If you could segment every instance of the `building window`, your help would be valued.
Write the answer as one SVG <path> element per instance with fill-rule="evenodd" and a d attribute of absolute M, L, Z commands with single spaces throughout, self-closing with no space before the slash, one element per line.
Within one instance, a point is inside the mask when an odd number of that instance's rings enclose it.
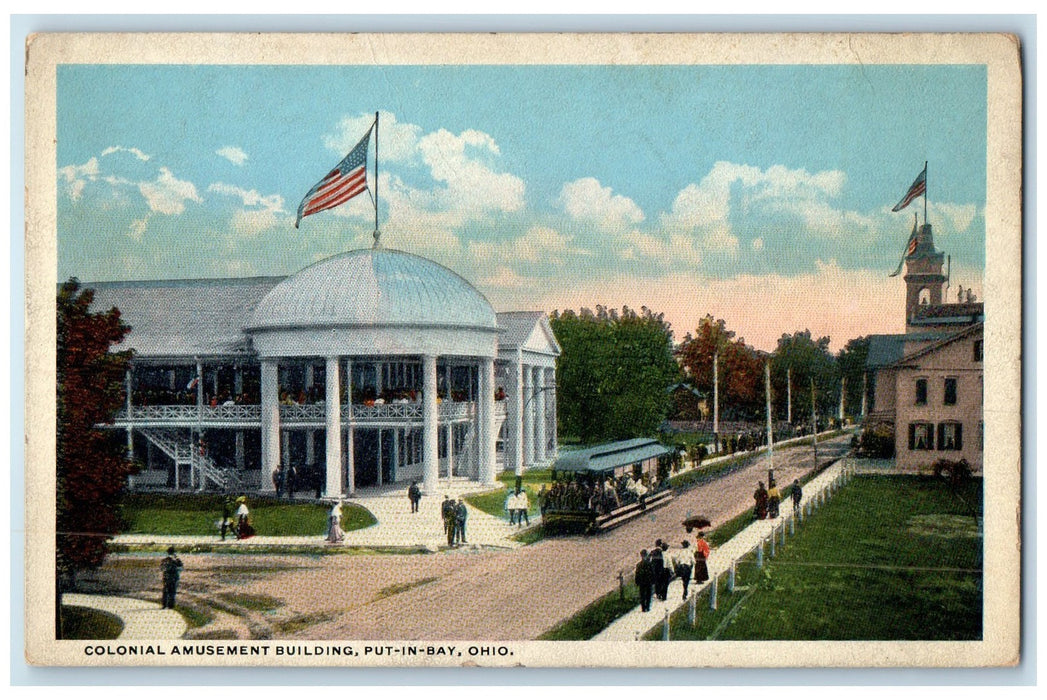
<path fill-rule="evenodd" d="M 934 426 L 930 423 L 909 423 L 909 436 L 908 445 L 910 451 L 925 450 L 934 450 Z"/>
<path fill-rule="evenodd" d="M 926 378 L 917 378 L 915 384 L 915 405 L 927 405 L 927 390 L 928 386 Z"/>
<path fill-rule="evenodd" d="M 949 422 L 951 423 L 940 423 L 938 426 L 938 449 L 946 451 L 958 451 L 962 450 L 962 425 L 958 423 Z"/>
<path fill-rule="evenodd" d="M 983 339 L 979 339 L 974 341 L 973 348 L 973 361 L 978 362 L 983 362 Z"/>
<path fill-rule="evenodd" d="M 944 405 L 955 405 L 957 402 L 957 378 L 953 377 L 947 377 L 944 381 L 944 397 L 943 401 Z"/>

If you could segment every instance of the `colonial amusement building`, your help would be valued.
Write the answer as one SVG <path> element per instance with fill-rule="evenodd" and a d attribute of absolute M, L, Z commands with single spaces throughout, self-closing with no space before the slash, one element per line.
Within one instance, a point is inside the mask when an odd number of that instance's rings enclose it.
<path fill-rule="evenodd" d="M 914 471 L 929 468 L 940 458 L 955 461 L 965 458 L 975 472 L 981 472 L 983 461 L 983 342 L 984 304 L 974 300 L 972 293 L 958 289 L 956 302 L 946 300 L 948 278 L 943 272 L 945 255 L 935 249 L 931 226 L 926 224 L 913 231 L 912 244 L 905 259 L 906 334 L 871 336 L 866 367 L 871 381 L 867 391 L 873 400 L 867 418 L 867 425 L 886 424 L 893 430 L 897 465 L 901 470 Z"/>
<path fill-rule="evenodd" d="M 97 308 L 117 307 L 132 330 L 119 348 L 136 351 L 127 376 L 127 403 L 114 424 L 126 432 L 128 450 L 144 469 L 132 479 L 132 488 L 273 490 L 294 474 L 300 486 L 308 479 L 327 496 L 352 494 L 356 489 L 418 479 L 431 494 L 441 478 L 459 477 L 490 484 L 501 467 L 521 471 L 551 462 L 556 457 L 555 362 L 560 350 L 544 312 L 496 313 L 486 298 L 463 278 L 439 264 L 413 254 L 377 247 L 333 256 L 287 277 L 91 283 Z"/>

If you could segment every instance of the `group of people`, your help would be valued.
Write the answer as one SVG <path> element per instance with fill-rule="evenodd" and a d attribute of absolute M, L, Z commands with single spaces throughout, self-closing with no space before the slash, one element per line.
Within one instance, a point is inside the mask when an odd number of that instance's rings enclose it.
<path fill-rule="evenodd" d="M 640 552 L 640 560 L 635 567 L 634 580 L 639 590 L 641 610 L 645 612 L 650 611 L 653 596 L 662 601 L 667 600 L 669 583 L 675 578 L 681 579 L 683 589 L 682 598 L 687 599 L 690 584 L 692 580 L 696 583 L 703 583 L 709 579 L 707 560 L 712 550 L 703 533 L 699 533 L 693 550 L 687 540 L 682 541 L 680 547 L 672 548 L 661 539 L 656 540 L 655 545 L 650 551 L 645 549 Z"/>
<path fill-rule="evenodd" d="M 528 510 L 529 510 L 529 499 L 526 490 L 519 487 L 515 489 L 509 489 L 507 495 L 504 509 L 508 512 L 510 524 L 521 526 L 525 524 L 530 525 Z"/>
<path fill-rule="evenodd" d="M 245 496 L 240 496 L 235 500 L 236 508 L 235 512 L 231 514 L 233 504 L 229 498 L 223 499 L 221 519 L 219 525 L 221 540 L 225 541 L 227 534 L 232 534 L 239 540 L 246 539 L 255 535 L 255 531 L 250 522 L 250 515 Z"/>
<path fill-rule="evenodd" d="M 768 488 L 764 487 L 764 482 L 758 482 L 758 487 L 753 495 L 755 503 L 754 510 L 754 519 L 760 520 L 769 518 L 774 519 L 779 517 L 781 494 L 772 476 L 768 481 Z M 794 480 L 790 490 L 794 511 L 798 509 L 802 496 L 802 488 L 798 480 Z"/>
<path fill-rule="evenodd" d="M 463 497 L 456 501 L 445 495 L 441 508 L 442 517 L 445 535 L 447 536 L 448 546 L 455 546 L 466 543 L 466 524 L 468 516 L 467 508 Z"/>
<path fill-rule="evenodd" d="M 631 475 L 624 475 L 616 479 L 612 476 L 600 479 L 582 478 L 557 481 L 547 490 L 544 485 L 538 494 L 539 504 L 543 514 L 547 511 L 591 511 L 598 515 L 609 513 L 622 506 L 638 502 L 644 507 L 648 495 L 658 489 L 652 486 L 649 474 L 643 474 L 639 479 L 635 478 Z"/>

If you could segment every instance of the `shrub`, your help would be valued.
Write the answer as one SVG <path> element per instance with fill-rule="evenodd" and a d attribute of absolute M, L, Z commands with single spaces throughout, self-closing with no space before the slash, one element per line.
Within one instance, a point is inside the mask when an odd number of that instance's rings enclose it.
<path fill-rule="evenodd" d="M 861 434 L 857 448 L 857 452 L 859 456 L 878 458 L 889 458 L 894 456 L 894 431 L 890 425 L 881 423 L 865 429 Z"/>

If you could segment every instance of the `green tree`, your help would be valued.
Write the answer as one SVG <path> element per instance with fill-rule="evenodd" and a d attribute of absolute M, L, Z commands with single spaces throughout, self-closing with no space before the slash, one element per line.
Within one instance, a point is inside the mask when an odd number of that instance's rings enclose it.
<path fill-rule="evenodd" d="M 679 377 L 679 368 L 673 356 L 672 330 L 662 315 L 642 307 L 639 313 L 624 306 L 621 312 L 597 305 L 595 313 L 589 310 L 554 312 L 550 322 L 563 352 L 557 361 L 557 411 L 560 434 L 575 437 L 586 443 L 655 435 L 671 404 L 671 398 L 667 390 Z"/>
<path fill-rule="evenodd" d="M 829 351 L 830 338 L 826 336 L 815 339 L 808 329 L 790 334 L 783 334 L 779 340 L 771 361 L 773 395 L 775 396 L 775 415 L 784 419 L 787 411 L 787 379 L 791 369 L 793 422 L 809 421 L 811 412 L 810 393 L 811 379 L 815 381 L 817 409 L 820 417 L 832 417 L 836 415 L 839 401 L 839 375 L 835 357 Z"/>
<path fill-rule="evenodd" d="M 841 376 L 846 379 L 845 413 L 855 416 L 860 413 L 866 361 L 868 356 L 869 346 L 869 337 L 865 336 L 849 340 L 837 355 L 837 363 Z"/>
<path fill-rule="evenodd" d="M 119 531 L 118 499 L 134 469 L 117 432 L 98 427 L 110 422 L 125 399 L 123 379 L 133 352 L 112 352 L 110 347 L 121 342 L 130 329 L 121 319 L 118 309 L 92 313 L 93 290 L 81 288 L 75 277 L 62 285 L 57 296 L 57 426 L 56 465 L 57 473 L 56 572 L 58 579 L 58 607 L 63 588 L 74 585 L 76 571 L 100 566 L 106 556 L 108 539 Z"/>

